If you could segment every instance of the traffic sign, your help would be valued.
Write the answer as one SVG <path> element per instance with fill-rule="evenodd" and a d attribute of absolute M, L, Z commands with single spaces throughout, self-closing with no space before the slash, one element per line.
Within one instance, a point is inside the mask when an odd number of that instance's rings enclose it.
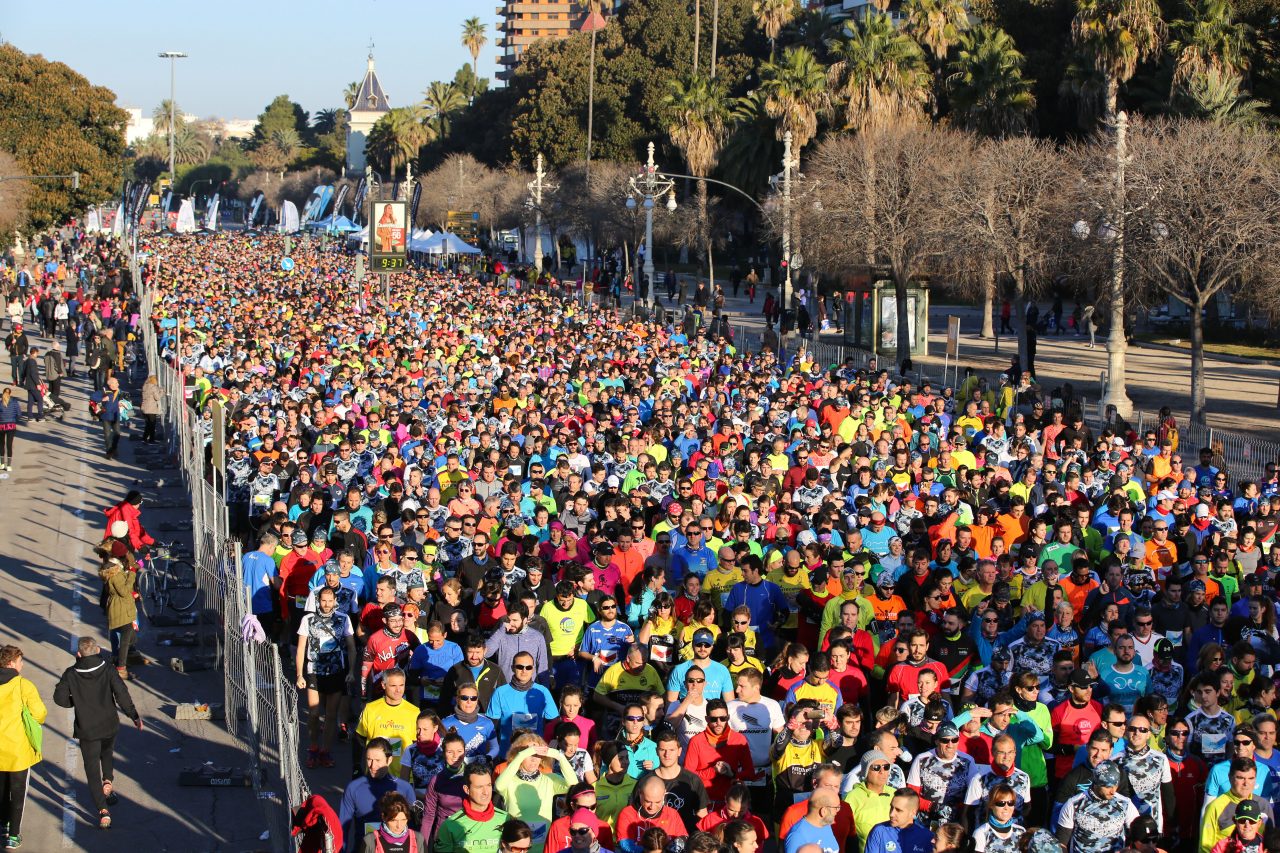
<path fill-rule="evenodd" d="M 292 258 L 285 256 L 280 263 L 280 268 L 284 271 L 288 272 L 294 270 L 294 262 Z"/>

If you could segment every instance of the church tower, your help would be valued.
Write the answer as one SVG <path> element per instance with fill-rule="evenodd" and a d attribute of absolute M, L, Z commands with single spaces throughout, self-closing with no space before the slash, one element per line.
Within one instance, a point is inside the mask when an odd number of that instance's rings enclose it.
<path fill-rule="evenodd" d="M 349 176 L 359 176 L 363 174 L 366 165 L 365 146 L 368 133 L 375 123 L 390 110 L 387 97 L 376 74 L 373 54 L 369 53 L 366 72 L 359 86 L 353 107 L 349 111 L 349 123 L 346 150 L 346 171 Z"/>

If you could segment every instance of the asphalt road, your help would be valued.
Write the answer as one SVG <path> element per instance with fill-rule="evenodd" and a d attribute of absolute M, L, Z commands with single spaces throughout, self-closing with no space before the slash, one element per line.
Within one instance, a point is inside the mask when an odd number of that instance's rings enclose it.
<path fill-rule="evenodd" d="M 222 672 L 177 673 L 167 666 L 169 658 L 189 650 L 157 646 L 159 630 L 144 626 L 139 648 L 153 664 L 131 667 L 137 678 L 128 685 L 145 723 L 140 733 L 125 719 L 116 743 L 115 786 L 121 801 L 112 810 L 113 828 L 99 831 L 85 781 L 78 744 L 72 739 L 72 711 L 52 705 L 52 690 L 62 671 L 73 664 L 77 638 L 90 635 L 109 648 L 104 619 L 97 603 L 100 587 L 91 547 L 101 540 L 105 526 L 103 510 L 120 499 L 140 480 L 147 481 L 142 490 L 173 502 L 180 500 L 180 489 L 154 487 L 157 476 L 176 482 L 176 471 L 149 472 L 135 462 L 134 441 L 123 439 L 119 461 L 103 460 L 100 431 L 86 411 L 91 382 L 84 378 L 64 382 L 63 395 L 74 405 L 64 421 L 29 422 L 19 429 L 14 470 L 0 476 L 0 570 L 6 579 L 0 590 L 0 643 L 17 643 L 26 653 L 24 675 L 34 682 L 50 711 L 44 731 L 44 760 L 34 768 L 22 833 L 24 851 L 249 851 L 270 849 L 259 837 L 265 828 L 253 789 L 178 787 L 177 775 L 184 767 L 248 765 L 221 723 L 174 720 L 177 703 L 222 701 Z M 162 539 L 177 539 L 190 534 L 158 532 L 162 523 L 189 516 L 190 510 L 149 508 L 143 503 L 143 522 Z M 11 377 L 6 353 L 0 367 L 0 382 Z"/>

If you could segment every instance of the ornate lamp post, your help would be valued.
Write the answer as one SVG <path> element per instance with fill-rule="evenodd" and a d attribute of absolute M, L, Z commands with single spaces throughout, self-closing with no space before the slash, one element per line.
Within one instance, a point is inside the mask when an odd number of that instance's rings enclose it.
<path fill-rule="evenodd" d="M 655 300 L 653 249 L 653 212 L 655 199 L 667 194 L 666 209 L 673 212 L 677 206 L 674 194 L 674 181 L 668 176 L 658 171 L 654 158 L 654 144 L 649 142 L 647 162 L 639 174 L 629 179 L 629 193 L 626 203 L 628 209 L 635 209 L 638 203 L 643 204 L 646 214 L 645 239 L 645 256 L 643 268 L 647 300 L 652 304 Z M 638 289 L 633 303 L 640 300 Z"/>

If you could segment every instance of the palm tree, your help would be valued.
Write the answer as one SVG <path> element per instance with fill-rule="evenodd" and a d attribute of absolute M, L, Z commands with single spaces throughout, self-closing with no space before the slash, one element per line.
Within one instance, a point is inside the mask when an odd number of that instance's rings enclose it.
<path fill-rule="evenodd" d="M 1118 87 L 1132 77 L 1141 61 L 1158 55 L 1165 36 L 1165 26 L 1156 0 L 1077 0 L 1077 11 L 1072 24 L 1073 39 L 1104 79 L 1104 116 L 1109 125 L 1114 123 L 1117 111 Z"/>
<path fill-rule="evenodd" d="M 963 128 L 982 135 L 997 138 L 1024 133 L 1035 105 L 1031 82 L 1022 77 L 1024 58 L 1009 35 L 997 27 L 983 25 L 967 32 L 960 39 L 957 55 L 949 67 L 948 87 L 955 123 Z"/>
<path fill-rule="evenodd" d="M 427 120 L 438 138 L 443 139 L 449 135 L 451 114 L 466 106 L 466 96 L 451 82 L 433 81 L 424 92 L 422 106 L 427 110 Z"/>
<path fill-rule="evenodd" d="M 754 0 L 753 7 L 753 14 L 759 28 L 770 41 L 770 62 L 774 61 L 774 56 L 777 37 L 786 26 L 796 17 L 800 10 L 797 0 Z"/>
<path fill-rule="evenodd" d="M 182 124 L 177 128 L 174 138 L 174 145 L 175 163 L 179 165 L 188 165 L 206 162 L 209 158 L 212 140 L 189 125 Z"/>
<path fill-rule="evenodd" d="M 419 108 L 415 107 L 393 108 L 378 120 L 370 130 L 366 144 L 371 154 L 381 162 L 386 163 L 393 179 L 402 168 L 417 158 L 418 152 L 431 138 L 431 130 L 422 122 Z"/>
<path fill-rule="evenodd" d="M 692 65 L 692 74 L 697 75 L 699 68 L 699 56 L 701 25 L 701 0 L 694 0 L 694 35 Z"/>
<path fill-rule="evenodd" d="M 185 123 L 181 107 L 175 103 L 171 107 L 170 99 L 164 99 L 153 111 L 152 115 L 154 132 L 167 136 L 169 131 L 171 114 L 173 116 L 176 127 L 181 128 Z"/>
<path fill-rule="evenodd" d="M 902 12 L 905 18 L 905 30 L 940 63 L 945 59 L 951 47 L 958 42 L 962 34 L 968 27 L 968 14 L 963 0 L 905 0 L 902 6 Z"/>
<path fill-rule="evenodd" d="M 885 127 L 921 114 L 930 101 L 931 77 L 923 50 L 917 42 L 895 26 L 888 14 L 872 11 L 860 21 L 846 22 L 841 36 L 828 44 L 834 62 L 827 71 L 833 98 L 844 104 L 844 125 L 846 129 L 858 131 Z"/>
<path fill-rule="evenodd" d="M 708 77 L 694 75 L 687 79 L 672 79 L 663 103 L 666 114 L 668 132 L 673 142 L 681 151 L 692 175 L 698 178 L 697 187 L 699 214 L 699 243 L 705 251 L 709 266 L 709 280 L 714 281 L 714 266 L 707 209 L 707 190 L 705 178 L 715 166 L 727 133 L 729 110 L 724 91 L 718 82 Z"/>
<path fill-rule="evenodd" d="M 354 81 L 345 88 L 343 96 L 348 111 L 354 108 L 361 84 L 360 81 Z"/>
<path fill-rule="evenodd" d="M 1262 109 L 1267 105 L 1242 91 L 1242 78 L 1237 72 L 1224 68 L 1210 66 L 1203 71 L 1195 73 L 1176 89 L 1172 104 L 1179 112 L 1225 125 L 1252 127 L 1263 123 Z"/>
<path fill-rule="evenodd" d="M 734 102 L 732 109 L 733 128 L 724 145 L 719 168 L 724 179 L 755 197 L 762 195 L 768 190 L 768 182 L 782 156 L 782 147 L 775 135 L 776 122 L 766 109 L 764 96 L 758 89 Z"/>
<path fill-rule="evenodd" d="M 312 118 L 312 129 L 316 135 L 321 135 L 333 132 L 337 127 L 340 120 L 340 111 L 333 108 L 325 108 L 317 111 Z"/>
<path fill-rule="evenodd" d="M 1232 6 L 1225 0 L 1192 0 L 1187 4 L 1190 18 L 1176 20 L 1170 25 L 1174 36 L 1168 46 L 1170 54 L 1175 57 L 1174 86 L 1185 83 L 1192 76 L 1216 69 L 1241 75 L 1248 70 L 1250 46 L 1253 32 L 1249 25 L 1236 21 Z"/>
<path fill-rule="evenodd" d="M 472 17 L 465 20 L 462 25 L 462 33 L 461 42 L 471 55 L 473 62 L 473 72 L 478 79 L 478 57 L 482 49 L 487 42 L 486 26 L 479 17 Z"/>
<path fill-rule="evenodd" d="M 781 61 L 765 63 L 761 69 L 761 90 L 764 96 L 764 105 L 770 116 L 777 120 L 776 137 L 781 140 L 787 131 L 791 132 L 797 154 L 817 133 L 818 115 L 827 102 L 827 75 L 811 51 L 802 47 L 789 47 L 784 50 Z"/>

